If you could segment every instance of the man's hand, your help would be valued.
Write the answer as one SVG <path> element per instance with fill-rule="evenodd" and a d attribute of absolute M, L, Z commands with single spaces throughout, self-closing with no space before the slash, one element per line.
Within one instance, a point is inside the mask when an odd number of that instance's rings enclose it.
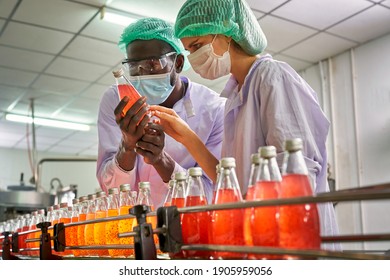
<path fill-rule="evenodd" d="M 144 129 L 146 125 L 149 121 L 149 117 L 147 114 L 147 106 L 145 97 L 141 97 L 127 112 L 125 116 L 122 115 L 122 111 L 128 102 L 128 97 L 124 97 L 117 106 L 114 111 L 116 121 L 122 132 L 122 143 L 123 147 L 127 150 L 134 150 L 136 147 L 136 143 L 141 139 L 144 134 Z"/>
<path fill-rule="evenodd" d="M 144 162 L 153 165 L 161 160 L 163 156 L 163 152 L 165 141 L 165 135 L 161 126 L 157 124 L 153 123 L 149 123 L 145 128 L 145 133 L 142 137 L 136 144 L 136 152 L 144 157 Z"/>

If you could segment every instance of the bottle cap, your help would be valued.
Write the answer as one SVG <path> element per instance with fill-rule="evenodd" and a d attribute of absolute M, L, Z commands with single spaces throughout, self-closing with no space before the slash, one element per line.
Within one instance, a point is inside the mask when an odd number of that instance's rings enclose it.
<path fill-rule="evenodd" d="M 125 191 L 129 191 L 131 189 L 131 185 L 129 184 L 123 184 L 121 185 L 120 186 L 120 190 L 121 192 Z"/>
<path fill-rule="evenodd" d="M 254 164 L 260 164 L 260 157 L 259 153 L 255 153 L 251 155 L 251 163 Z"/>
<path fill-rule="evenodd" d="M 221 172 L 220 171 L 221 167 L 220 162 L 216 165 L 216 172 L 217 174 Z"/>
<path fill-rule="evenodd" d="M 224 157 L 226 158 L 222 158 L 220 164 L 221 162 L 221 167 L 224 168 L 230 168 L 234 167 L 235 169 L 236 165 L 235 162 L 235 158 L 231 157 Z"/>
<path fill-rule="evenodd" d="M 271 158 L 276 156 L 276 148 L 273 146 L 262 146 L 264 147 L 260 147 L 258 151 L 259 151 L 261 157 L 264 158 Z"/>
<path fill-rule="evenodd" d="M 120 192 L 118 192 L 118 188 L 110 188 L 108 191 L 109 196 L 110 195 L 117 194 Z"/>
<path fill-rule="evenodd" d="M 38 214 L 43 214 L 44 215 L 45 214 L 45 210 L 43 209 L 39 209 L 38 212 Z"/>
<path fill-rule="evenodd" d="M 82 202 L 88 200 L 88 197 L 86 196 L 82 196 L 79 198 L 79 202 Z"/>
<path fill-rule="evenodd" d="M 53 206 L 49 206 L 47 209 L 48 213 L 50 211 L 53 211 Z"/>
<path fill-rule="evenodd" d="M 79 203 L 79 199 L 75 198 L 72 200 L 72 203 L 73 205 Z"/>
<path fill-rule="evenodd" d="M 139 189 L 150 189 L 150 182 L 139 182 Z"/>
<path fill-rule="evenodd" d="M 60 208 L 63 208 L 68 207 L 68 203 L 66 202 L 62 202 L 64 203 L 60 203 Z"/>
<path fill-rule="evenodd" d="M 60 209 L 60 205 L 57 204 L 53 206 L 53 210 L 57 210 Z"/>
<path fill-rule="evenodd" d="M 192 176 L 202 176 L 202 169 L 199 167 L 193 167 L 189 169 L 189 175 Z"/>
<path fill-rule="evenodd" d="M 291 152 L 297 151 L 302 149 L 303 145 L 303 143 L 302 139 L 298 138 L 293 138 L 295 139 L 289 139 L 285 141 L 285 150 Z"/>
<path fill-rule="evenodd" d="M 73 211 L 73 207 L 72 206 L 68 206 L 68 211 Z"/>
<path fill-rule="evenodd" d="M 87 200 L 92 200 L 96 198 L 96 195 L 94 194 L 88 194 L 87 198 L 89 199 Z"/>
<path fill-rule="evenodd" d="M 96 192 L 96 197 L 98 197 L 98 198 L 106 196 L 106 195 L 105 191 L 98 191 L 100 192 Z"/>
<path fill-rule="evenodd" d="M 176 173 L 175 174 L 175 180 L 185 180 L 187 179 L 187 175 L 185 171 L 180 171 Z"/>
<path fill-rule="evenodd" d="M 176 181 L 177 180 L 172 179 L 170 180 L 169 180 L 168 184 L 168 188 L 171 188 L 175 185 Z"/>
<path fill-rule="evenodd" d="M 115 78 L 119 78 L 124 75 L 124 72 L 122 68 L 120 68 L 120 69 L 112 71 L 113 74 Z"/>

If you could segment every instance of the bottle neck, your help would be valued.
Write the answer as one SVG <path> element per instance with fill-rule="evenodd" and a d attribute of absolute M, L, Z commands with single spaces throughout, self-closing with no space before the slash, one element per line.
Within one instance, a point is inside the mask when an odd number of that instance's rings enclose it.
<path fill-rule="evenodd" d="M 283 164 L 283 169 L 282 174 L 284 175 L 291 174 L 295 174 L 308 175 L 308 171 L 303 156 L 301 149 L 297 151 L 291 152 L 287 152 L 284 159 Z"/>

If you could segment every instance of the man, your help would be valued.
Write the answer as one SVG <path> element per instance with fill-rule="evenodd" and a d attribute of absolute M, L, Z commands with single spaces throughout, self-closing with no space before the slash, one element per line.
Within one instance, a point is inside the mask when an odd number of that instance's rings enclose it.
<path fill-rule="evenodd" d="M 116 86 L 111 86 L 105 93 L 100 104 L 98 120 L 99 148 L 97 166 L 97 177 L 101 187 L 105 191 L 125 183 L 130 183 L 133 190 L 138 190 L 138 182 L 147 181 L 151 182 L 151 190 L 153 203 L 156 208 L 161 206 L 168 189 L 167 184 L 173 174 L 198 165 L 193 158 L 182 145 L 164 133 L 161 126 L 151 121 L 147 111 L 147 105 L 160 105 L 172 109 L 195 131 L 215 157 L 220 158 L 223 129 L 223 119 L 225 99 L 206 87 L 192 82 L 187 78 L 179 75 L 186 63 L 183 45 L 173 34 L 173 27 L 165 21 L 155 18 L 146 18 L 137 21 L 125 28 L 118 44 L 121 50 L 126 53 L 127 58 L 123 63 L 130 76 L 130 81 L 143 97 L 136 102 L 123 117 L 121 113 L 128 101 L 126 97 L 119 102 Z M 210 202 L 213 189 L 213 182 L 204 175 L 203 180 L 207 196 Z"/>

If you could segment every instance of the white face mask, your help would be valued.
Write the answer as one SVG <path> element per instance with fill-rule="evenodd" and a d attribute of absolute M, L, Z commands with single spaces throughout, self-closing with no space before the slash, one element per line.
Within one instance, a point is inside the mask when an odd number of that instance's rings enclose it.
<path fill-rule="evenodd" d="M 188 59 L 195 72 L 199 74 L 202 77 L 208 79 L 213 80 L 218 78 L 229 74 L 231 69 L 231 63 L 229 50 L 230 46 L 230 42 L 229 41 L 228 49 L 222 56 L 216 55 L 213 49 L 212 45 L 217 35 L 216 35 L 211 43 L 203 46 L 192 54 L 188 55 Z"/>

